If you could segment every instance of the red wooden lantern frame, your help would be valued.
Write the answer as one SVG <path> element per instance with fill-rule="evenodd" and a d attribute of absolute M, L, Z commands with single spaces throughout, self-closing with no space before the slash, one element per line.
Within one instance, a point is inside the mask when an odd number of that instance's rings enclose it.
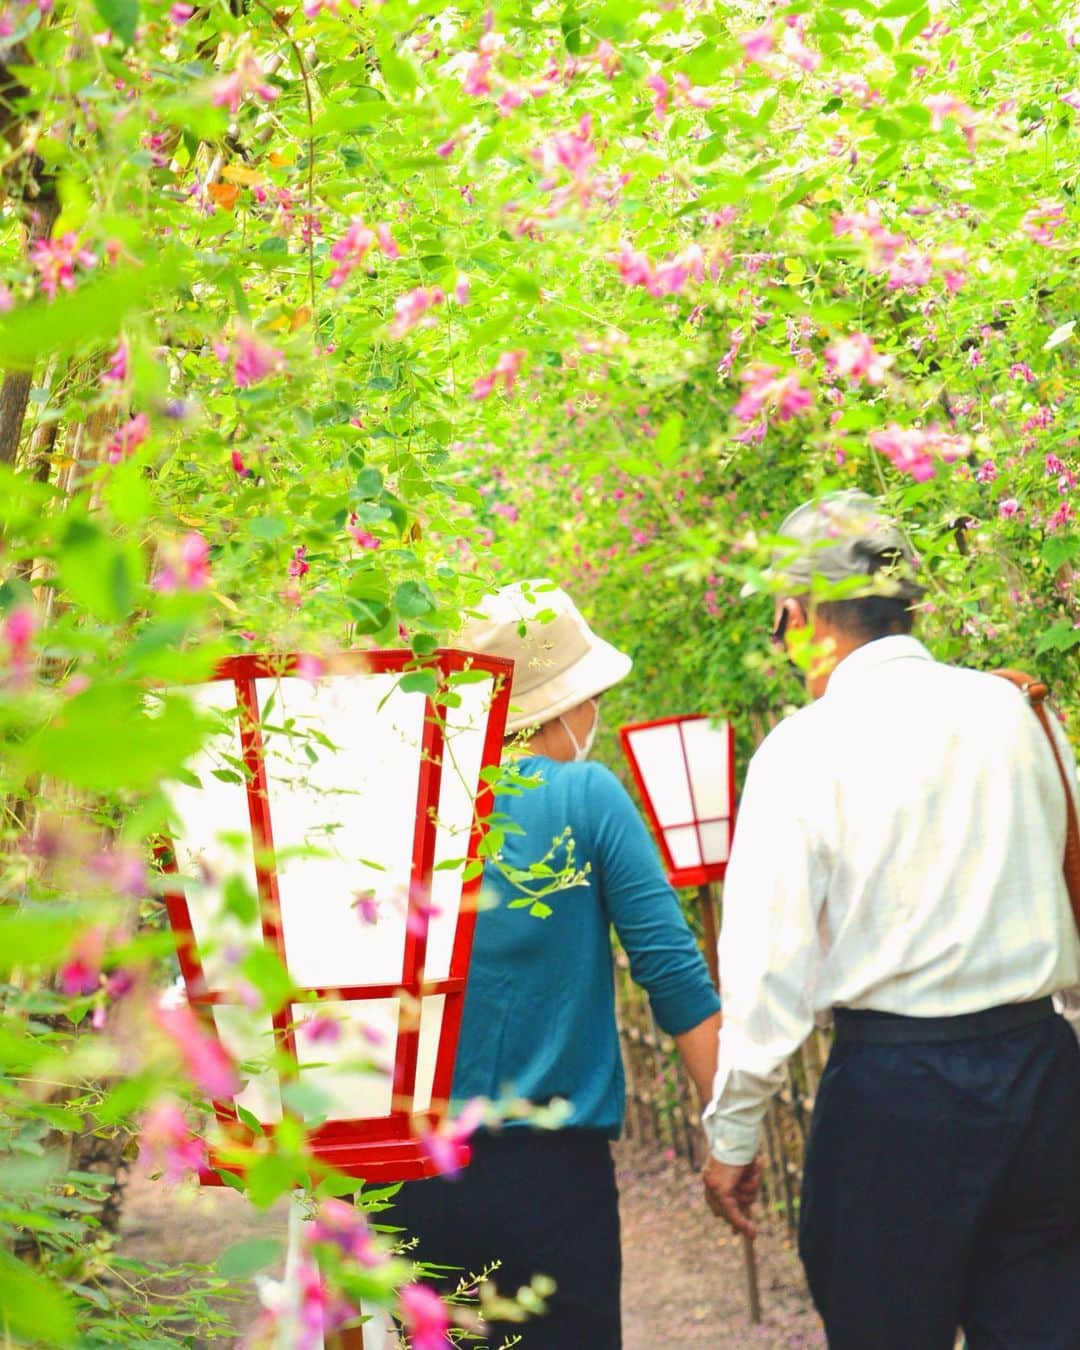
<path fill-rule="evenodd" d="M 440 649 L 421 666 L 437 674 L 441 687 L 452 673 L 473 669 L 493 675 L 493 698 L 487 716 L 466 866 L 447 979 L 426 980 L 424 972 L 430 911 L 421 902 L 431 878 L 437 834 L 436 818 L 442 775 L 446 706 L 427 696 L 421 745 L 402 980 L 393 983 L 327 987 L 297 986 L 287 1002 L 271 1014 L 275 1042 L 296 1062 L 295 1027 L 288 1004 L 305 999 L 357 1002 L 400 997 L 390 1114 L 384 1117 L 328 1121 L 308 1132 L 308 1149 L 317 1158 L 343 1172 L 372 1181 L 406 1180 L 432 1174 L 436 1170 L 417 1140 L 417 1133 L 437 1123 L 449 1098 L 476 918 L 475 900 L 482 876 L 468 877 L 468 864 L 476 861 L 494 796 L 483 771 L 499 764 L 509 705 L 513 663 L 504 659 L 452 649 Z M 236 655 L 221 662 L 211 680 L 233 682 L 241 715 L 239 728 L 263 939 L 287 966 L 277 874 L 273 866 L 274 834 L 261 730 L 257 680 L 296 675 L 301 657 L 290 655 Z M 178 939 L 177 953 L 189 1003 L 209 1034 L 220 1040 L 211 1009 L 237 1000 L 207 988 L 187 898 L 180 888 L 163 894 L 169 920 Z M 418 1113 L 413 1110 L 420 1036 L 419 999 L 445 994 L 429 1109 Z M 337 657 L 327 673 L 405 674 L 419 667 L 411 650 L 373 650 Z M 240 1117 L 234 1102 L 214 1101 L 213 1108 L 224 1133 L 238 1146 L 252 1145 L 257 1137 Z M 221 1171 L 241 1172 L 241 1165 L 214 1155 L 199 1177 L 204 1184 L 222 1184 Z M 177 874 L 175 855 L 167 846 L 159 856 L 165 873 Z"/>
<path fill-rule="evenodd" d="M 682 726 L 686 723 L 710 718 L 709 714 L 698 713 L 673 716 L 622 726 L 619 730 L 621 744 L 663 859 L 672 886 L 703 886 L 715 881 L 723 881 L 728 861 L 681 868 L 675 865 L 666 839 L 665 830 L 693 826 L 697 833 L 699 856 L 705 857 L 700 826 L 723 821 L 729 825 L 729 853 L 734 830 L 736 813 L 734 741 L 734 730 L 729 720 L 726 724 L 728 751 L 728 789 L 729 815 L 699 818 Z M 671 822 L 661 825 L 632 745 L 631 734 L 655 727 L 678 725 L 680 750 L 695 817 L 691 820 Z"/>

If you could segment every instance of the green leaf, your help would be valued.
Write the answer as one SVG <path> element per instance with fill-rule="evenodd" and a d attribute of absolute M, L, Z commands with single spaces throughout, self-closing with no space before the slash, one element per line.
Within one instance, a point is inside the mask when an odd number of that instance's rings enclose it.
<path fill-rule="evenodd" d="M 1038 656 L 1052 650 L 1066 652 L 1080 645 L 1080 628 L 1074 628 L 1070 622 L 1066 620 L 1056 624 L 1045 633 L 1040 639 L 1034 652 Z"/>
<path fill-rule="evenodd" d="M 401 691 L 407 693 L 418 692 L 432 698 L 438 691 L 438 680 L 436 674 L 431 671 L 418 671 L 405 674 L 398 683 Z"/>
<path fill-rule="evenodd" d="M 150 704 L 140 690 L 121 683 L 103 683 L 91 687 L 68 702 L 52 722 L 32 736 L 13 758 L 22 773 L 45 773 L 87 789 L 107 792 L 122 788 L 144 790 L 156 786 L 162 778 L 175 776 L 199 748 L 208 725 L 185 696 L 171 693 Z"/>
<path fill-rule="evenodd" d="M 423 583 L 410 580 L 400 584 L 394 594 L 393 605 L 396 612 L 404 618 L 416 618 L 428 613 L 436 608 L 435 598 L 428 587 Z"/>
<path fill-rule="evenodd" d="M 323 136 L 331 133 L 352 131 L 372 125 L 393 115 L 394 106 L 385 101 L 365 100 L 357 103 L 333 105 L 318 117 L 314 124 L 314 135 Z"/>
<path fill-rule="evenodd" d="M 7 972 L 19 966 L 46 965 L 57 965 L 69 949 L 78 929 L 78 918 L 72 911 L 57 908 L 34 910 L 6 910 L 0 913 L 0 970 Z"/>
<path fill-rule="evenodd" d="M 294 984 L 277 952 L 268 947 L 260 946 L 250 951 L 241 963 L 240 968 L 245 976 L 262 995 L 267 1009 L 273 1013 L 278 1011 L 294 993 Z"/>
<path fill-rule="evenodd" d="M 354 625 L 358 634 L 366 634 L 378 632 L 390 622 L 390 609 L 385 605 L 363 597 L 349 595 L 345 599 L 345 605 L 351 621 Z"/>
<path fill-rule="evenodd" d="M 1080 535 L 1054 534 L 1046 538 L 1042 547 L 1042 556 L 1049 568 L 1054 571 L 1080 554 Z"/>
<path fill-rule="evenodd" d="M 173 285 L 179 276 L 175 259 L 168 256 L 154 264 L 116 266 L 89 280 L 80 281 L 72 293 L 65 292 L 52 302 L 43 297 L 0 317 L 0 366 L 11 369 L 28 369 L 48 354 L 59 356 L 101 345 L 114 339 L 125 319 L 135 311 L 149 311 L 151 297 Z"/>
<path fill-rule="evenodd" d="M 656 456 L 665 467 L 672 467 L 680 459 L 680 450 L 683 428 L 683 417 L 679 414 L 674 414 L 667 418 L 658 431 L 654 444 Z"/>
<path fill-rule="evenodd" d="M 134 42 L 139 13 L 138 0 L 94 0 L 95 8 L 105 24 L 121 41 L 126 48 Z"/>
<path fill-rule="evenodd" d="M 4 1326 L 6 1334 L 22 1341 L 70 1348 L 78 1342 L 74 1312 L 69 1298 L 63 1290 L 40 1273 L 0 1250 L 0 1325 Z"/>
<path fill-rule="evenodd" d="M 242 1281 L 250 1279 L 253 1275 L 280 1260 L 284 1251 L 280 1240 L 265 1238 L 254 1238 L 235 1243 L 224 1250 L 218 1259 L 216 1268 L 223 1277 L 232 1281 Z"/>

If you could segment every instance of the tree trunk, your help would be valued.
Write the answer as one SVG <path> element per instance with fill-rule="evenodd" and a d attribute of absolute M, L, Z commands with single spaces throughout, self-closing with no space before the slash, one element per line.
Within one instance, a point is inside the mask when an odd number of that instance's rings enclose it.
<path fill-rule="evenodd" d="M 0 463 L 14 464 L 20 442 L 33 376 L 33 370 L 7 372 L 0 387 Z M 59 213 L 59 202 L 51 184 L 37 199 L 30 222 L 27 243 L 30 248 L 35 241 L 49 236 Z"/>

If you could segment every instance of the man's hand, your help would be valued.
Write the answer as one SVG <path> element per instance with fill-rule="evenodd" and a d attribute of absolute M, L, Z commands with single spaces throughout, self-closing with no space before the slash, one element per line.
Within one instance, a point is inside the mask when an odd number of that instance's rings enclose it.
<path fill-rule="evenodd" d="M 706 1199 L 714 1215 L 725 1219 L 734 1231 L 754 1240 L 757 1230 L 750 1219 L 750 1209 L 760 1185 L 762 1170 L 760 1157 L 746 1165 L 730 1165 L 710 1157 L 702 1173 Z"/>

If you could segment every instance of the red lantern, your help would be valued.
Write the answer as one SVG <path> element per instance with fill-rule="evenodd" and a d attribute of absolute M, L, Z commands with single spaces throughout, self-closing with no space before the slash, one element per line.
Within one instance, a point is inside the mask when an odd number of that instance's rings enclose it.
<path fill-rule="evenodd" d="M 192 777 L 169 788 L 174 826 L 165 869 L 184 879 L 165 895 L 189 1005 L 247 1075 L 237 1098 L 213 1105 L 228 1138 L 250 1143 L 291 1116 L 307 1123 L 310 1152 L 346 1174 L 376 1181 L 411 1179 L 434 1171 L 416 1136 L 439 1123 L 449 1098 L 473 934 L 481 865 L 477 852 L 492 803 L 488 772 L 500 761 L 513 663 L 447 648 L 418 665 L 411 651 L 348 652 L 313 679 L 302 678 L 303 657 L 229 657 L 191 696 L 218 724 L 192 766 Z M 280 1005 L 266 1013 L 244 973 L 279 975 L 282 965 L 289 976 Z M 201 1178 L 212 1185 L 221 1180 L 211 1166 Z"/>
<path fill-rule="evenodd" d="M 670 717 L 620 728 L 620 738 L 673 886 L 701 886 L 724 878 L 730 849 L 735 810 L 734 737 L 730 723 L 699 714 Z"/>

